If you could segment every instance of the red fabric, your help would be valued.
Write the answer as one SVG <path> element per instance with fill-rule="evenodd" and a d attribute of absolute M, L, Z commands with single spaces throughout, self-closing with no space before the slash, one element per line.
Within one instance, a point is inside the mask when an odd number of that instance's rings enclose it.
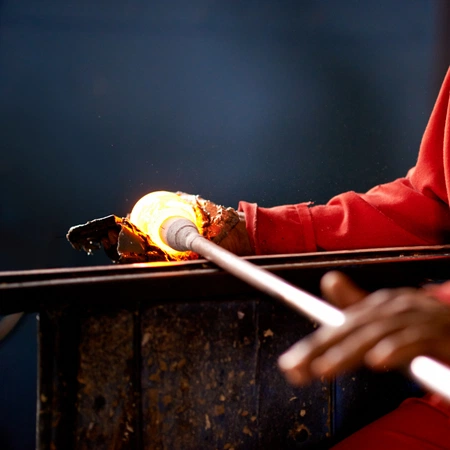
<path fill-rule="evenodd" d="M 245 213 L 250 240 L 256 254 L 295 253 L 323 250 L 330 251 L 335 250 L 400 246 L 429 245 L 450 242 L 450 211 L 449 207 L 450 185 L 450 69 L 443 84 L 422 140 L 417 164 L 405 177 L 376 187 L 364 194 L 349 192 L 336 196 L 325 205 L 312 206 L 308 203 L 280 206 L 273 208 L 261 208 L 254 204 L 241 202 L 238 208 Z"/>
<path fill-rule="evenodd" d="M 444 81 L 422 140 L 416 166 L 409 171 L 406 177 L 376 187 L 364 194 L 349 192 L 336 196 L 325 205 L 312 206 L 308 203 L 280 206 L 273 208 L 261 208 L 254 204 L 240 202 L 239 209 L 245 212 L 247 227 L 251 243 L 256 254 L 292 253 L 400 246 L 428 245 L 450 243 L 450 68 Z M 437 396 L 429 395 L 422 399 L 409 399 L 396 410 L 371 424 L 336 446 L 334 450 L 365 449 L 450 449 L 450 405 Z M 440 286 L 428 287 L 435 296 L 450 303 L 450 281 Z"/>
<path fill-rule="evenodd" d="M 448 414 L 433 406 L 427 401 L 420 399 L 407 399 L 395 410 L 363 428 L 332 448 L 335 450 L 400 450 L 404 449 L 413 450 L 425 450 L 450 449 L 450 419 Z"/>

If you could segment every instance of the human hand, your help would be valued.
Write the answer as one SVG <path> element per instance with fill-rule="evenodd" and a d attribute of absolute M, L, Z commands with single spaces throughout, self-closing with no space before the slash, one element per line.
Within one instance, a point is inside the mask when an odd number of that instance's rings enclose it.
<path fill-rule="evenodd" d="M 229 251 L 240 256 L 246 256 L 254 254 L 246 227 L 245 217 L 244 213 L 236 211 L 232 208 L 222 206 L 196 195 L 192 195 L 181 192 L 176 193 L 192 205 L 195 211 L 196 215 L 200 218 L 199 222 L 203 222 L 201 232 L 203 236 Z"/>
<path fill-rule="evenodd" d="M 239 222 L 232 229 L 228 231 L 224 237 L 218 244 L 222 247 L 239 256 L 246 256 L 253 255 L 254 252 L 251 246 L 249 236 L 246 227 L 245 215 L 241 212 L 239 212 Z"/>
<path fill-rule="evenodd" d="M 333 303 L 345 309 L 346 319 L 345 323 L 339 327 L 324 326 L 293 346 L 279 358 L 279 366 L 289 382 L 295 385 L 304 384 L 317 377 L 332 377 L 342 371 L 352 369 L 364 364 L 374 369 L 381 370 L 402 367 L 418 355 L 428 355 L 444 361 L 450 361 L 450 307 L 429 295 L 426 290 L 409 288 L 379 290 L 371 294 L 366 293 L 343 274 L 336 272 L 330 272 L 323 277 L 321 284 L 324 295 Z"/>

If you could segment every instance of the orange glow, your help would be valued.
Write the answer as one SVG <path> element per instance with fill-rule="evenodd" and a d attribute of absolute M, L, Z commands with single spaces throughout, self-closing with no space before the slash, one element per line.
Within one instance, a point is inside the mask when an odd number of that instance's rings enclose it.
<path fill-rule="evenodd" d="M 187 253 L 174 250 L 163 242 L 160 235 L 161 225 L 168 219 L 174 217 L 182 217 L 192 221 L 200 231 L 201 227 L 201 220 L 197 215 L 194 206 L 174 193 L 165 191 L 155 191 L 144 196 L 134 206 L 130 214 L 130 222 L 135 225 L 143 232 L 149 235 L 154 244 L 156 245 L 172 257 L 176 257 Z"/>

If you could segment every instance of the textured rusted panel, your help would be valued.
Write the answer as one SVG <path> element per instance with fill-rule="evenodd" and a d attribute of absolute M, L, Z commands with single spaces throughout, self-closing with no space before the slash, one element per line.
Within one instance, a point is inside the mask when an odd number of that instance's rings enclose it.
<path fill-rule="evenodd" d="M 314 325 L 309 321 L 270 299 L 260 302 L 259 319 L 260 317 L 259 337 L 261 344 L 260 354 L 259 401 L 259 427 L 260 433 L 259 448 L 264 449 L 280 448 L 284 450 L 302 448 L 308 448 L 313 444 L 326 441 L 330 431 L 330 401 L 331 395 L 329 383 L 318 381 L 300 389 L 290 386 L 280 372 L 277 366 L 277 359 L 284 351 L 314 329 Z"/>
<path fill-rule="evenodd" d="M 70 450 L 74 448 L 74 441 L 73 430 L 75 414 L 77 355 L 79 332 L 79 320 L 72 310 L 61 310 L 59 311 L 42 311 L 39 315 L 39 352 L 37 414 L 37 447 L 41 450 Z"/>
<path fill-rule="evenodd" d="M 137 414 L 138 408 L 138 402 L 135 391 L 135 378 L 133 374 L 135 369 L 134 356 L 134 323 L 133 312 L 122 311 L 112 314 L 94 314 L 81 319 L 81 337 L 79 351 L 79 363 L 78 376 L 79 388 L 77 396 L 77 418 L 75 434 L 75 448 L 82 450 L 94 449 L 99 450 L 128 450 L 137 448 L 138 420 Z"/>
<path fill-rule="evenodd" d="M 248 449 L 257 448 L 257 426 L 258 411 L 256 377 L 258 353 L 257 326 L 254 301 L 212 303 L 168 305 L 151 308 L 144 312 L 142 320 L 142 378 L 143 430 L 144 448 L 148 450 L 165 449 Z"/>

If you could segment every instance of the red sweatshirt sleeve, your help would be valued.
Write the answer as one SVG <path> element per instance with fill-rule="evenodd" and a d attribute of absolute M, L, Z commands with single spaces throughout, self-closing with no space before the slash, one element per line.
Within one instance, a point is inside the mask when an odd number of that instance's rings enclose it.
<path fill-rule="evenodd" d="M 349 249 L 442 244 L 450 241 L 450 210 L 449 206 L 450 186 L 450 68 L 444 81 L 423 137 L 416 166 L 409 171 L 406 177 L 376 187 L 363 194 L 347 192 L 333 198 L 325 205 L 312 206 L 308 203 L 280 206 L 272 208 L 262 208 L 250 203 L 240 202 L 239 209 L 245 213 L 250 240 L 256 254 L 295 253 L 323 250 L 327 251 Z"/>

